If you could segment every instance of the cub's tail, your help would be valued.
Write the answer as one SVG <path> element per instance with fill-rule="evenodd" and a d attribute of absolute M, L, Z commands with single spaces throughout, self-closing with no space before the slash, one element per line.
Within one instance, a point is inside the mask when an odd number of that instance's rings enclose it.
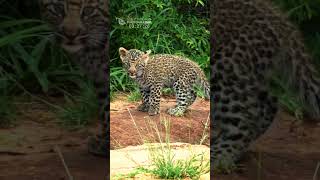
<path fill-rule="evenodd" d="M 209 82 L 208 82 L 206 77 L 202 70 L 199 68 L 198 76 L 199 74 L 198 80 L 198 84 L 204 89 L 204 93 L 205 99 L 208 99 L 206 100 L 210 99 L 210 86 Z"/>

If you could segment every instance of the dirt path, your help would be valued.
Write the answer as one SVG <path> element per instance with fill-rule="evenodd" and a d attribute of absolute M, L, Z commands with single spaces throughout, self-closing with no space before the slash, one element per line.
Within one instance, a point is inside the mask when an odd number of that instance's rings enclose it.
<path fill-rule="evenodd" d="M 106 179 L 106 174 L 107 164 L 105 159 L 100 157 L 95 157 L 87 153 L 86 142 L 89 135 L 94 134 L 96 125 L 94 125 L 88 129 L 71 132 L 57 126 L 54 114 L 49 111 L 46 105 L 34 102 L 35 103 L 29 103 L 19 107 L 19 113 L 17 122 L 18 126 L 8 129 L 0 129 L 0 180 L 68 180 L 66 172 L 58 155 L 53 149 L 57 145 L 61 151 L 71 173 L 75 180 L 102 180 Z"/>

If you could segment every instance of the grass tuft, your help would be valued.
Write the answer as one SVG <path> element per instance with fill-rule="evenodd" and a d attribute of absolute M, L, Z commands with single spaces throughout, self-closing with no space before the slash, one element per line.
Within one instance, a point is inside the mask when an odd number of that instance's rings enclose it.
<path fill-rule="evenodd" d="M 210 169 L 210 164 L 209 160 L 205 158 L 205 154 L 201 153 L 202 154 L 195 154 L 192 152 L 190 156 L 186 159 L 175 160 L 175 156 L 170 145 L 170 132 L 171 128 L 170 124 L 170 120 L 166 119 L 162 119 L 162 123 L 164 126 L 166 134 L 164 143 L 161 143 L 161 148 L 154 147 L 150 146 L 149 150 L 152 163 L 152 168 L 146 170 L 146 171 L 164 179 L 181 179 L 185 178 L 198 179 L 202 175 L 208 173 Z M 161 137 L 158 130 L 156 130 L 158 137 L 160 142 L 162 142 Z"/>
<path fill-rule="evenodd" d="M 59 123 L 60 124 L 68 129 L 72 130 L 82 128 L 90 124 L 90 123 L 95 117 L 98 118 L 97 116 L 99 113 L 100 107 L 99 109 L 98 101 L 94 89 L 92 85 L 88 83 L 82 87 L 80 94 L 77 96 L 65 96 L 66 102 L 67 102 L 65 106 L 65 107 L 58 111 Z"/>

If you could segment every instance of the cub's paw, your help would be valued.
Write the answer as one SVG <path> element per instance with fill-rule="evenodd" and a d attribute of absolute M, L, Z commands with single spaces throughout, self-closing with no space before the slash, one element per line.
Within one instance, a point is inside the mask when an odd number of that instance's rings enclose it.
<path fill-rule="evenodd" d="M 159 114 L 160 112 L 161 111 L 157 108 L 155 108 L 149 107 L 148 114 L 149 116 L 153 116 Z"/>
<path fill-rule="evenodd" d="M 227 174 L 231 173 L 237 169 L 237 167 L 235 163 L 232 159 L 233 158 L 224 157 L 222 157 L 217 159 L 213 159 L 213 163 L 212 165 L 213 169 L 213 173 L 216 174 Z"/>
<path fill-rule="evenodd" d="M 137 107 L 138 111 L 147 112 L 148 112 L 149 108 L 146 104 L 141 104 Z"/>
<path fill-rule="evenodd" d="M 182 108 L 176 107 L 174 108 L 169 108 L 167 111 L 167 113 L 173 116 L 179 117 L 184 115 L 184 114 L 186 110 Z"/>

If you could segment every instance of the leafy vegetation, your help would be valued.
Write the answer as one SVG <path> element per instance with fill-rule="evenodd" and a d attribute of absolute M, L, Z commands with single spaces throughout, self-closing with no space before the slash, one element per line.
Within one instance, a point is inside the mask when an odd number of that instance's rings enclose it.
<path fill-rule="evenodd" d="M 66 103 L 63 108 L 61 108 L 58 112 L 58 116 L 60 120 L 59 122 L 62 126 L 67 128 L 71 130 L 84 127 L 89 124 L 93 119 L 94 118 L 98 119 L 98 115 L 99 115 L 98 111 L 100 110 L 94 89 L 93 84 L 92 86 L 91 82 L 87 82 L 87 83 L 82 85 L 79 94 L 80 95 L 66 96 L 65 95 Z"/>
<path fill-rule="evenodd" d="M 97 108 L 84 108 L 91 102 L 95 102 L 96 97 L 90 95 L 90 100 L 85 92 L 93 91 L 92 86 L 86 86 L 87 79 L 79 68 L 70 61 L 68 57 L 60 47 L 52 41 L 54 36 L 47 24 L 39 18 L 38 13 L 33 13 L 26 11 L 19 11 L 22 6 L 31 6 L 37 9 L 36 2 L 28 1 L 30 3 L 19 1 L 13 1 L 9 3 L 5 1 L 0 1 L 1 8 L 0 21 L 0 98 L 2 107 L 0 114 L 3 115 L 0 124 L 6 126 L 12 122 L 15 115 L 13 103 L 11 100 L 13 96 L 24 96 L 26 95 L 34 97 L 41 96 L 55 97 L 64 96 L 68 103 L 72 101 L 79 105 L 71 107 L 78 108 L 79 113 L 86 113 L 81 109 L 90 110 L 97 113 Z M 63 119 L 73 117 L 85 122 L 76 122 L 82 124 L 87 124 L 85 118 L 78 118 L 74 115 L 76 110 L 72 110 L 68 107 L 47 103 L 59 112 L 64 112 L 63 115 L 58 115 Z M 25 16 L 31 16 L 32 18 L 25 18 Z M 7 9 L 16 9 L 9 11 Z"/>
<path fill-rule="evenodd" d="M 111 75 L 111 89 L 119 91 L 132 91 L 129 100 L 137 100 L 137 89 L 135 84 L 128 77 L 122 68 L 118 52 L 119 47 L 124 47 L 128 49 L 134 48 L 146 51 L 150 49 L 154 53 L 162 53 L 177 54 L 189 57 L 196 62 L 209 74 L 210 63 L 209 58 L 210 53 L 209 42 L 209 33 L 208 28 L 209 24 L 209 14 L 207 1 L 196 0 L 171 0 L 161 1 L 143 0 L 133 3 L 130 1 L 123 0 L 121 1 L 111 1 L 112 26 L 111 37 L 111 48 L 110 52 L 111 60 L 111 72 L 118 75 L 115 76 Z"/>
<path fill-rule="evenodd" d="M 319 13 L 320 11 L 320 1 L 316 0 L 272 0 L 276 3 L 285 11 L 286 11 L 290 18 L 295 22 L 299 24 L 303 24 L 306 23 L 316 17 L 320 15 Z"/>

